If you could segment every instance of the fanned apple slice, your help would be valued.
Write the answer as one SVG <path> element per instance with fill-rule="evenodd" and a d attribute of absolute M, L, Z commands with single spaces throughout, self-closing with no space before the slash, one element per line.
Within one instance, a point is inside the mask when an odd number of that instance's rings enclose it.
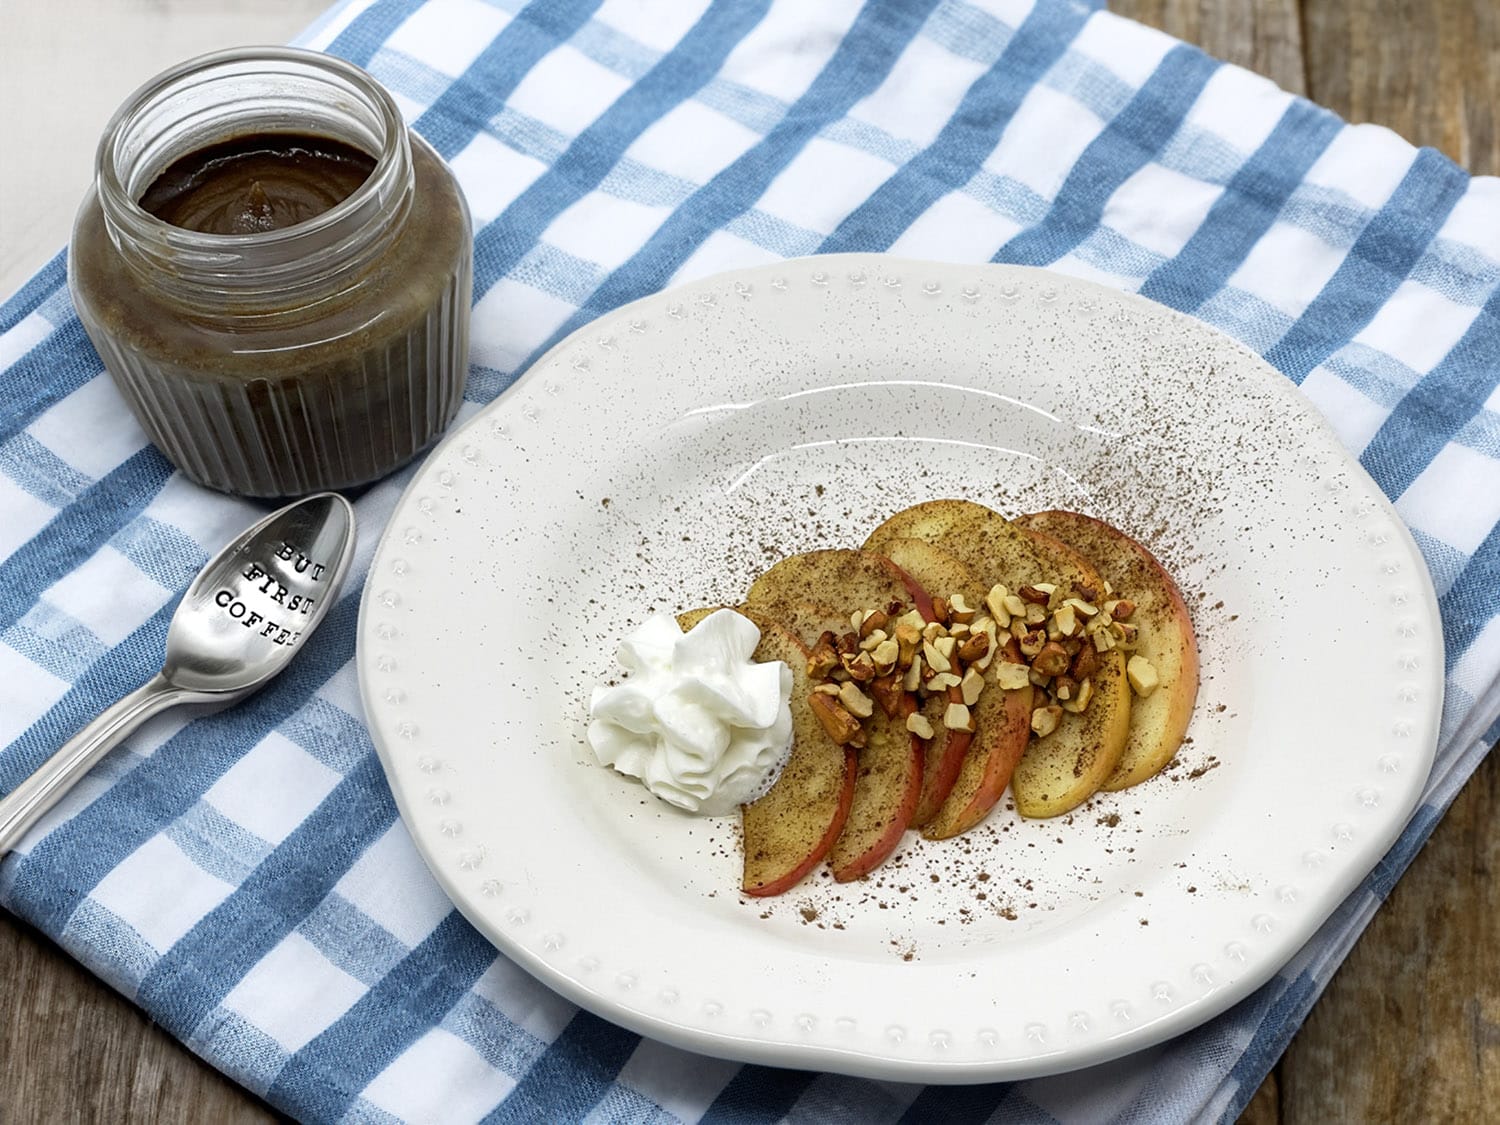
<path fill-rule="evenodd" d="M 935 732 L 933 739 L 924 740 L 924 761 L 921 792 L 910 826 L 919 828 L 932 820 L 954 786 L 975 737 L 984 737 L 976 719 L 976 732 L 946 729 L 942 721 L 948 702 L 962 702 L 961 692 L 954 687 L 943 697 L 929 699 L 924 711 Z M 970 570 L 950 554 L 922 540 L 911 538 L 895 538 L 883 544 L 883 553 L 908 577 L 908 588 L 928 607 L 923 617 L 933 621 L 932 598 L 939 596 L 950 599 L 955 593 L 962 594 L 969 606 L 981 605 L 983 591 L 979 590 Z"/>
<path fill-rule="evenodd" d="M 936 546 L 967 567 L 986 593 L 995 583 L 1004 583 L 1012 589 L 1035 582 L 1077 582 L 1083 574 L 1071 571 L 1059 573 L 1066 561 L 1040 554 L 1033 540 L 995 511 L 972 501 L 948 499 L 924 502 L 895 513 L 870 534 L 863 545 L 865 551 L 884 552 L 888 544 L 897 539 L 916 538 Z"/>
<path fill-rule="evenodd" d="M 1119 761 L 1100 788 L 1119 791 L 1155 775 L 1176 753 L 1189 725 L 1199 686 L 1199 655 L 1189 610 L 1174 580 L 1145 546 L 1106 523 L 1075 512 L 1054 510 L 1021 517 L 1015 522 L 1053 536 L 1088 557 L 1114 590 L 1113 597 L 1130 599 L 1136 606 L 1131 622 L 1140 626 L 1139 644 L 1134 653 L 1152 663 L 1160 683 L 1149 695 L 1133 697 L 1128 740 Z"/>
<path fill-rule="evenodd" d="M 785 661 L 793 671 L 791 706 L 793 737 L 791 752 L 775 782 L 764 795 L 742 808 L 744 847 L 742 891 L 760 898 L 779 895 L 797 884 L 824 859 L 847 819 L 854 789 L 856 758 L 854 749 L 836 747 L 812 713 L 808 703 L 810 686 L 806 674 L 807 652 L 794 636 L 780 624 L 752 616 L 762 635 L 752 659 L 758 662 Z M 676 620 L 684 633 L 716 609 L 711 607 L 681 613 Z"/>
<path fill-rule="evenodd" d="M 756 579 L 747 593 L 745 605 L 750 611 L 763 614 L 772 620 L 780 620 L 798 606 L 835 606 L 845 613 L 844 630 L 849 629 L 848 618 L 856 610 L 883 609 L 892 601 L 908 603 L 912 600 L 899 573 L 884 556 L 869 552 L 846 549 L 826 549 L 789 557 L 780 561 Z"/>
<path fill-rule="evenodd" d="M 909 824 L 920 794 L 923 759 L 922 740 L 906 730 L 905 719 L 915 705 L 907 695 L 907 706 L 895 716 L 887 716 L 879 706 L 865 724 L 866 746 L 859 751 L 853 797 L 846 822 L 828 854 L 834 879 L 842 883 L 860 878 L 879 866 L 895 849 Z"/>

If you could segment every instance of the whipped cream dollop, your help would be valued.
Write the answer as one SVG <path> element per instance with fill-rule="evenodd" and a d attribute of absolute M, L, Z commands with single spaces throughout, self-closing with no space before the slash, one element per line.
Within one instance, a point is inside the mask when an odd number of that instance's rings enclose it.
<path fill-rule="evenodd" d="M 792 735 L 790 704 L 792 672 L 784 662 L 751 662 L 761 634 L 755 623 L 731 609 L 713 612 L 684 635 L 671 615 L 653 615 L 620 643 L 616 659 L 629 675 L 617 685 L 593 690 L 587 738 L 600 762 L 640 781 L 658 797 L 688 812 L 720 816 L 761 794 L 784 763 Z"/>

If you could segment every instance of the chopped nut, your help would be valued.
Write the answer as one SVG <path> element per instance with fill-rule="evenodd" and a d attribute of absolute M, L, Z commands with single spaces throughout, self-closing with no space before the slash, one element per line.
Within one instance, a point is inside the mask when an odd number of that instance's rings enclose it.
<path fill-rule="evenodd" d="M 951 670 L 951 663 L 946 655 L 937 648 L 934 641 L 924 641 L 922 651 L 928 665 L 937 672 L 945 672 Z"/>
<path fill-rule="evenodd" d="M 809 679 L 818 680 L 826 678 L 839 664 L 839 656 L 834 647 L 835 636 L 831 631 L 825 631 L 818 639 L 809 654 L 806 671 Z"/>
<path fill-rule="evenodd" d="M 844 654 L 841 658 L 842 667 L 851 679 L 860 682 L 868 682 L 874 678 L 876 672 L 873 660 L 869 653 L 861 652 L 855 655 Z"/>
<path fill-rule="evenodd" d="M 1072 698 L 1073 694 L 1077 687 L 1077 681 L 1066 675 L 1060 674 L 1054 677 L 1051 687 L 1052 694 L 1059 700 L 1065 702 Z"/>
<path fill-rule="evenodd" d="M 950 636 L 943 636 L 936 639 L 932 642 L 934 648 L 944 656 L 944 658 L 950 661 L 950 667 L 954 651 L 957 643 L 956 639 Z"/>
<path fill-rule="evenodd" d="M 900 648 L 898 642 L 892 639 L 884 639 L 873 648 L 871 655 L 878 673 L 884 674 L 890 671 L 895 666 L 900 654 Z"/>
<path fill-rule="evenodd" d="M 1149 696 L 1159 686 L 1160 680 L 1157 671 L 1150 661 L 1139 655 L 1132 655 L 1126 665 L 1127 677 L 1134 692 L 1143 697 Z"/>
<path fill-rule="evenodd" d="M 928 718 L 920 712 L 914 712 L 907 716 L 905 726 L 907 731 L 925 740 L 933 739 L 935 733 Z"/>
<path fill-rule="evenodd" d="M 946 688 L 960 686 L 961 680 L 959 676 L 951 672 L 937 673 L 929 679 L 926 686 L 930 692 L 946 691 Z"/>
<path fill-rule="evenodd" d="M 962 622 L 953 622 L 948 628 L 948 633 L 950 637 L 954 637 L 961 638 L 967 636 L 970 632 L 970 626 Z"/>
<path fill-rule="evenodd" d="M 984 688 L 984 680 L 982 674 L 972 667 L 967 669 L 960 684 L 963 700 L 965 704 L 972 707 L 978 700 Z"/>
<path fill-rule="evenodd" d="M 1046 605 L 1055 587 L 1044 584 L 1038 585 L 1028 585 L 1020 587 L 1016 594 L 1025 602 L 1042 606 Z"/>
<path fill-rule="evenodd" d="M 969 635 L 959 646 L 957 650 L 958 657 L 966 664 L 976 661 L 983 657 L 990 652 L 992 645 L 992 640 L 988 632 L 977 632 Z"/>
<path fill-rule="evenodd" d="M 920 631 L 926 625 L 926 621 L 917 610 L 913 609 L 901 615 L 897 620 L 897 625 L 908 625 Z"/>
<path fill-rule="evenodd" d="M 1072 699 L 1063 703 L 1064 710 L 1074 713 L 1082 713 L 1089 705 L 1093 692 L 1092 680 L 1084 679 L 1079 685 Z"/>
<path fill-rule="evenodd" d="M 857 628 L 861 637 L 865 639 L 877 631 L 884 632 L 889 624 L 890 618 L 888 614 L 878 609 L 865 614 L 862 622 Z"/>
<path fill-rule="evenodd" d="M 946 630 L 941 622 L 934 621 L 926 624 L 922 630 L 922 637 L 924 641 L 932 641 L 941 636 L 946 635 Z"/>
<path fill-rule="evenodd" d="M 1031 604 L 1027 607 L 1025 619 L 1029 625 L 1036 625 L 1044 623 L 1047 620 L 1048 612 L 1044 605 Z"/>
<path fill-rule="evenodd" d="M 1094 617 L 1099 611 L 1097 606 L 1088 601 L 1077 598 L 1066 598 L 1062 605 L 1072 608 L 1077 613 L 1087 617 Z"/>
<path fill-rule="evenodd" d="M 868 611 L 856 610 L 851 614 L 850 619 L 851 628 L 858 633 L 867 614 L 874 611 Z"/>
<path fill-rule="evenodd" d="M 993 586 L 985 598 L 985 605 L 993 619 L 999 623 L 999 627 L 1003 628 L 1008 627 L 1012 615 L 1006 604 L 1008 592 L 1005 586 L 998 584 Z"/>
<path fill-rule="evenodd" d="M 952 619 L 956 622 L 966 624 L 972 621 L 977 611 L 976 609 L 968 605 L 962 593 L 954 593 L 949 599 L 949 608 Z"/>
<path fill-rule="evenodd" d="M 973 722 L 969 708 L 965 704 L 949 702 L 945 711 L 943 723 L 947 729 L 952 730 L 973 731 Z"/>
<path fill-rule="evenodd" d="M 887 634 L 882 630 L 877 629 L 864 636 L 859 645 L 863 651 L 872 651 L 882 642 L 887 639 Z"/>
<path fill-rule="evenodd" d="M 949 604 L 947 600 L 941 596 L 932 597 L 933 615 L 935 620 L 946 624 L 950 618 Z"/>
<path fill-rule="evenodd" d="M 1062 708 L 1055 704 L 1042 707 L 1032 712 L 1031 721 L 1031 728 L 1038 738 L 1044 738 L 1055 731 L 1061 719 Z"/>
<path fill-rule="evenodd" d="M 996 665 L 995 679 L 998 686 L 1006 690 L 1015 690 L 1023 688 L 1030 684 L 1030 669 L 1024 664 L 1003 661 Z"/>
<path fill-rule="evenodd" d="M 863 692 L 853 683 L 843 684 L 839 694 L 839 700 L 850 713 L 860 718 L 870 717 L 873 713 L 873 700 Z"/>
<path fill-rule="evenodd" d="M 1027 609 L 1027 603 L 1017 595 L 1011 594 L 1003 598 L 1003 603 L 1006 610 L 1010 613 L 1012 617 L 1025 617 Z"/>
<path fill-rule="evenodd" d="M 906 694 L 902 687 L 900 674 L 893 672 L 878 677 L 871 682 L 868 689 L 887 717 L 895 718 L 900 714 Z"/>
<path fill-rule="evenodd" d="M 1024 614 L 1023 617 L 1012 621 L 1009 627 L 1009 631 L 1012 636 L 1018 639 L 1024 637 L 1030 631 L 1024 620 Z"/>
<path fill-rule="evenodd" d="M 1136 606 L 1133 601 L 1126 599 L 1120 599 L 1114 603 L 1114 608 L 1111 612 L 1111 616 L 1117 621 L 1130 618 L 1136 612 Z"/>
<path fill-rule="evenodd" d="M 1033 670 L 1044 676 L 1054 676 L 1066 672 L 1069 664 L 1069 658 L 1062 646 L 1053 641 L 1049 641 L 1039 650 L 1032 663 Z"/>
<path fill-rule="evenodd" d="M 841 689 L 839 685 L 830 683 L 822 683 L 813 687 L 812 691 L 816 693 L 822 693 L 837 696 Z"/>
<path fill-rule="evenodd" d="M 908 692 L 915 692 L 921 684 L 921 674 L 923 670 L 923 663 L 921 654 L 916 654 L 907 669 L 902 682 L 903 689 Z"/>
<path fill-rule="evenodd" d="M 1066 602 L 1053 614 L 1052 621 L 1061 636 L 1070 637 L 1081 630 L 1074 607 L 1070 602 Z"/>
<path fill-rule="evenodd" d="M 1099 654 L 1092 644 L 1082 644 L 1074 656 L 1070 666 L 1069 673 L 1072 678 L 1080 681 L 1094 675 L 1099 669 L 1101 665 Z"/>
<path fill-rule="evenodd" d="M 1113 622 L 1110 627 L 1110 632 L 1114 637 L 1118 646 L 1127 650 L 1133 649 L 1137 645 L 1139 630 L 1136 625 L 1126 622 Z"/>
<path fill-rule="evenodd" d="M 1033 630 L 1026 633 L 1019 638 L 1019 646 L 1021 654 L 1029 659 L 1036 657 L 1047 642 L 1044 632 L 1040 630 Z"/>
<path fill-rule="evenodd" d="M 841 746 L 850 743 L 861 731 L 859 721 L 834 698 L 824 693 L 814 693 L 809 696 L 809 706 L 832 741 Z"/>
<path fill-rule="evenodd" d="M 849 654 L 856 654 L 859 650 L 859 638 L 857 633 L 851 631 L 840 635 L 837 639 L 835 646 L 840 655 Z"/>
<path fill-rule="evenodd" d="M 1090 631 L 1094 646 L 1101 654 L 1107 652 L 1115 647 L 1115 638 L 1107 628 L 1101 628 Z"/>
<path fill-rule="evenodd" d="M 1042 688 L 1046 688 L 1050 685 L 1051 677 L 1041 674 L 1033 668 L 1028 671 L 1029 680 L 1034 687 Z"/>
<path fill-rule="evenodd" d="M 908 666 L 921 640 L 921 634 L 919 629 L 906 623 L 896 625 L 895 639 L 899 647 L 898 663 L 903 667 Z"/>
<path fill-rule="evenodd" d="M 1079 583 L 1074 587 L 1079 597 L 1088 602 L 1093 603 L 1097 601 L 1098 595 L 1098 591 L 1093 587 L 1085 583 Z"/>

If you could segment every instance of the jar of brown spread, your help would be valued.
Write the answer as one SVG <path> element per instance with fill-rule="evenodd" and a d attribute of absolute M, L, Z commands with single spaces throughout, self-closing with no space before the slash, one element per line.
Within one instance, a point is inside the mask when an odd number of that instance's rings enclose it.
<path fill-rule="evenodd" d="M 460 407 L 466 376 L 472 257 L 471 219 L 457 182 L 435 151 L 406 128 L 388 92 L 358 67 L 312 52 L 258 47 L 206 56 L 169 71 L 138 91 L 112 119 L 98 150 L 95 185 L 80 210 L 70 247 L 69 284 L 82 323 L 146 433 L 188 477 L 210 487 L 246 496 L 282 497 L 367 484 L 410 460 L 442 432 Z"/>

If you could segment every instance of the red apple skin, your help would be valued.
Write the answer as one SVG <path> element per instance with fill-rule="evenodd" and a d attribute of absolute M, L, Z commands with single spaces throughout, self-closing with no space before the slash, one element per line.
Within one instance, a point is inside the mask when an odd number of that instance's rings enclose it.
<path fill-rule="evenodd" d="M 867 725 L 867 745 L 860 753 L 854 797 L 846 824 L 828 856 L 835 881 L 850 882 L 873 871 L 895 850 L 911 820 L 921 792 L 924 750 L 922 740 L 905 729 L 905 717 L 915 709 L 915 701 L 908 696 L 909 704 L 897 717 L 886 717 L 878 707 Z"/>
<path fill-rule="evenodd" d="M 920 828 L 932 820 L 944 803 L 958 778 L 975 734 L 968 731 L 951 730 L 941 726 L 941 717 L 946 708 L 946 704 L 935 709 L 934 738 L 925 744 L 923 783 L 917 806 L 912 818 L 911 827 Z M 959 689 L 949 688 L 947 702 L 962 702 L 962 695 Z"/>
<path fill-rule="evenodd" d="M 857 770 L 857 752 L 851 748 L 845 748 L 844 782 L 837 809 L 824 834 L 802 860 L 779 877 L 759 884 L 742 884 L 742 892 L 753 897 L 773 897 L 784 893 L 799 883 L 826 857 L 831 847 L 842 831 L 848 817 L 853 800 Z"/>

